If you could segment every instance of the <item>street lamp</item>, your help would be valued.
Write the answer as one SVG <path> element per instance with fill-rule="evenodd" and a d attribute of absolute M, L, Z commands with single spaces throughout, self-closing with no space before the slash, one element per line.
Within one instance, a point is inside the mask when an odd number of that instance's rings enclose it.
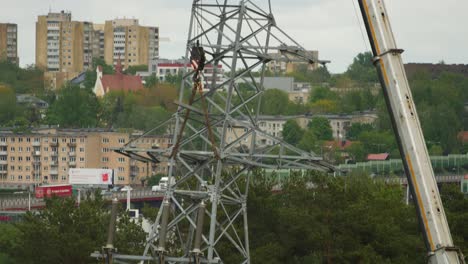
<path fill-rule="evenodd" d="M 120 190 L 123 191 L 127 191 L 127 210 L 130 210 L 130 194 L 133 189 L 131 186 L 125 186 L 125 187 Z"/>

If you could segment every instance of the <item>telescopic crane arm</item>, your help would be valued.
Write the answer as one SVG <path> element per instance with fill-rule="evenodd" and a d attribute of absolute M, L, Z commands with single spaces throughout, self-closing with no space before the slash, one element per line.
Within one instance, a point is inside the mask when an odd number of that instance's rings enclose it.
<path fill-rule="evenodd" d="M 397 48 L 383 0 L 358 0 L 370 43 L 372 47 L 374 65 L 376 66 L 382 88 L 402 158 L 404 167 L 417 210 L 428 253 L 428 264 L 460 264 L 465 263 L 461 251 L 454 247 L 451 235 L 428 153 L 417 113 L 406 76 L 401 56 L 402 50 Z"/>

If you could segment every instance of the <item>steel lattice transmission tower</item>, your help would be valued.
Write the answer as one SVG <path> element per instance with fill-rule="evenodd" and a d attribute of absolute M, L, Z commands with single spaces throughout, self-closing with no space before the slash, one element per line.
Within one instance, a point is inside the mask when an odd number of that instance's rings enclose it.
<path fill-rule="evenodd" d="M 204 93 L 197 93 L 191 102 L 187 103 L 187 97 L 191 95 L 193 71 L 188 67 L 183 77 L 177 112 L 163 125 L 172 127 L 174 131 L 173 146 L 167 149 L 138 149 L 127 146 L 117 151 L 132 158 L 143 160 L 149 159 L 155 162 L 167 159 L 169 166 L 169 177 L 175 177 L 176 185 L 169 185 L 146 245 L 143 256 L 125 259 L 158 260 L 163 263 L 222 263 L 223 256 L 221 251 L 227 248 L 238 252 L 240 263 L 250 263 L 247 211 L 247 195 L 252 168 L 274 168 L 307 169 L 327 171 L 334 169 L 312 153 L 306 153 L 261 130 L 257 121 L 263 91 L 263 78 L 267 63 L 273 60 L 294 61 L 304 61 L 310 63 L 325 63 L 309 56 L 305 50 L 276 25 L 271 9 L 270 1 L 264 1 L 263 7 L 256 1 L 240 0 L 193 0 L 186 54 L 187 59 L 193 46 L 202 46 L 207 54 L 207 70 L 212 70 L 213 78 L 204 78 Z M 267 141 L 272 144 L 260 144 Z"/>

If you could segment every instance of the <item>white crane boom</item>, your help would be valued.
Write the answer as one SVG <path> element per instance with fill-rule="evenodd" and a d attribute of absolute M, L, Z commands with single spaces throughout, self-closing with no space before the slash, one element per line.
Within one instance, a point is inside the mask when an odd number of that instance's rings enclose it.
<path fill-rule="evenodd" d="M 417 113 L 410 89 L 401 57 L 402 50 L 397 48 L 383 0 L 358 0 L 374 56 L 374 61 L 384 93 L 385 99 L 399 147 L 405 170 L 415 202 L 428 253 L 428 264 L 457 264 L 465 263 L 461 251 L 453 246 L 453 242 L 435 178 Z"/>

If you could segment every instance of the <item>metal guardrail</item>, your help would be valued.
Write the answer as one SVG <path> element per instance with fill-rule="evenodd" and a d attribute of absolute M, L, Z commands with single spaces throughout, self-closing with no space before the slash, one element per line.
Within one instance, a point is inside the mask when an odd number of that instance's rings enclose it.
<path fill-rule="evenodd" d="M 9 210 L 18 209 L 27 210 L 29 206 L 29 198 L 27 194 L 28 193 L 20 195 L 14 194 L 10 194 L 0 195 L 0 210 Z M 149 188 L 143 189 L 135 189 L 131 191 L 130 196 L 131 200 L 135 200 L 149 198 L 158 199 L 163 197 L 163 194 L 154 192 Z M 115 197 L 119 200 L 127 200 L 127 192 L 123 191 L 115 191 L 113 192 L 107 192 L 102 194 L 103 199 L 111 201 L 110 200 Z M 34 197 L 34 193 L 32 191 L 31 194 L 30 205 L 31 209 L 38 208 L 45 206 L 45 202 L 44 199 L 38 199 Z M 82 191 L 81 195 L 81 200 L 84 200 L 88 197 Z M 91 192 L 90 198 L 94 198 L 94 194 Z"/>

